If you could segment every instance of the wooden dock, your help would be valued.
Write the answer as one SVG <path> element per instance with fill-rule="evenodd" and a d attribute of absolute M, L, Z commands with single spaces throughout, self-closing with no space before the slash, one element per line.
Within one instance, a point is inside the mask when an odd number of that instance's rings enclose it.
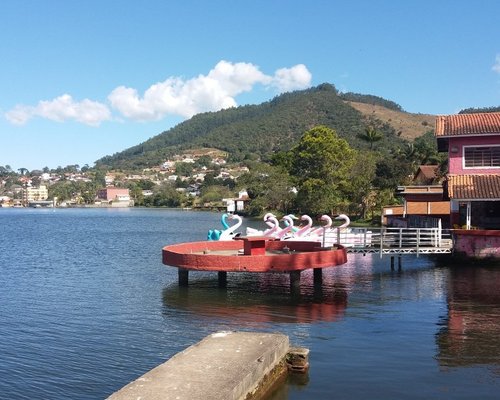
<path fill-rule="evenodd" d="M 387 255 L 393 255 L 414 254 L 418 256 L 421 254 L 443 254 L 452 253 L 453 247 L 451 233 L 447 230 L 439 228 L 391 228 L 384 227 L 380 228 L 351 228 L 347 230 L 342 230 L 331 233 L 326 233 L 324 240 L 325 243 L 331 242 L 343 245 L 348 253 L 374 254 Z"/>

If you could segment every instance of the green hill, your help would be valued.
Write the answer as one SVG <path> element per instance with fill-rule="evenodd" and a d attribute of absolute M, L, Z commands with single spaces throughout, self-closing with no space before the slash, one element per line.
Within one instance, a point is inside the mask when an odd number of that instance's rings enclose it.
<path fill-rule="evenodd" d="M 401 117 L 415 115 L 402 112 L 397 104 L 374 96 L 354 94 L 339 94 L 332 84 L 323 84 L 314 88 L 283 94 L 259 105 L 249 105 L 213 112 L 199 114 L 156 136 L 140 144 L 113 155 L 104 157 L 97 161 L 96 165 L 116 169 L 137 169 L 158 165 L 170 156 L 187 149 L 203 147 L 215 148 L 228 152 L 232 160 L 237 161 L 247 158 L 268 160 L 274 152 L 291 148 L 305 131 L 317 125 L 324 125 L 334 129 L 355 148 L 368 148 L 368 144 L 357 137 L 364 132 L 367 126 L 372 126 L 383 134 L 383 139 L 377 143 L 377 150 L 384 152 L 402 144 L 404 140 L 399 132 L 389 121 L 377 118 L 370 113 L 364 113 L 354 107 L 350 101 L 354 101 L 358 103 L 377 104 L 381 107 L 390 107 L 392 112 L 397 112 Z M 430 126 L 426 130 L 434 128 Z"/>

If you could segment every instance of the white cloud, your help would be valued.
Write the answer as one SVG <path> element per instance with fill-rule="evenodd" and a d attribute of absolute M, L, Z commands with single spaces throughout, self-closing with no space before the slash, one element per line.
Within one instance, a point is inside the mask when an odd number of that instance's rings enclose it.
<path fill-rule="evenodd" d="M 111 119 L 111 113 L 108 107 L 101 103 L 85 99 L 80 102 L 75 102 L 70 95 L 65 94 L 52 100 L 48 100 L 40 101 L 36 107 L 19 105 L 5 114 L 8 121 L 14 124 L 21 125 L 35 117 L 39 117 L 48 119 L 59 122 L 63 122 L 69 120 L 74 120 L 81 123 L 93 126 L 98 126 L 101 122 Z"/>
<path fill-rule="evenodd" d="M 174 114 L 186 117 L 190 117 L 199 112 L 215 110 L 236 106 L 235 100 L 223 86 L 222 82 L 206 76 L 200 76 L 186 81 L 179 78 L 170 78 L 163 82 L 156 83 L 146 90 L 142 99 L 136 89 L 121 86 L 113 90 L 108 97 L 112 107 L 128 118 L 143 121 L 160 119 L 167 114 Z M 226 85 L 231 86 L 230 81 Z"/>
<path fill-rule="evenodd" d="M 176 114 L 187 118 L 201 112 L 218 110 L 238 106 L 235 97 L 242 93 L 251 91 L 256 84 L 275 87 L 281 92 L 304 88 L 309 86 L 311 82 L 311 74 L 303 64 L 288 68 L 278 69 L 273 77 L 263 74 L 258 67 L 250 63 L 233 63 L 222 60 L 206 75 L 200 75 L 189 80 L 173 77 L 153 85 L 145 91 L 144 96 L 140 97 L 136 89 L 121 86 L 113 90 L 108 97 L 112 107 L 128 118 L 143 121 L 163 118 L 167 114 Z"/>
<path fill-rule="evenodd" d="M 259 83 L 267 84 L 271 82 L 271 78 L 262 73 L 257 66 L 249 63 L 239 63 L 233 64 L 223 60 L 218 63 L 209 73 L 207 78 L 212 79 L 220 84 L 221 88 L 226 91 L 228 95 L 233 96 L 240 94 L 242 92 L 250 91 L 253 87 L 254 84 Z"/>
<path fill-rule="evenodd" d="M 252 91 L 257 84 L 276 89 L 279 93 L 309 87 L 311 83 L 311 74 L 303 63 L 289 68 L 278 69 L 273 76 L 267 75 L 260 71 L 259 67 L 250 63 L 233 63 L 222 60 L 206 75 L 201 74 L 188 80 L 178 77 L 170 77 L 164 81 L 153 84 L 141 96 L 136 89 L 124 86 L 117 87 L 108 95 L 107 99 L 112 108 L 128 119 L 140 121 L 160 120 L 167 115 L 177 115 L 188 118 L 200 112 L 213 111 L 237 106 L 236 97 L 242 93 Z M 21 125 L 35 117 L 40 117 L 59 122 L 74 120 L 88 125 L 97 126 L 102 122 L 111 119 L 111 111 L 107 105 L 86 99 L 80 102 L 74 101 L 70 95 L 65 94 L 52 100 L 41 101 L 35 106 L 18 105 L 4 115 L 11 123 Z"/>
<path fill-rule="evenodd" d="M 280 92 L 290 91 L 299 89 L 303 89 L 309 87 L 311 83 L 312 76 L 304 64 L 299 64 L 295 66 L 290 68 L 284 68 L 277 70 L 273 79 L 273 86 L 277 87 Z"/>
<path fill-rule="evenodd" d="M 11 123 L 15 125 L 23 125 L 34 116 L 34 108 L 32 107 L 17 105 L 15 108 L 5 113 L 6 119 Z"/>
<path fill-rule="evenodd" d="M 497 54 L 496 56 L 495 63 L 492 68 L 493 71 L 500 74 L 500 54 Z"/>

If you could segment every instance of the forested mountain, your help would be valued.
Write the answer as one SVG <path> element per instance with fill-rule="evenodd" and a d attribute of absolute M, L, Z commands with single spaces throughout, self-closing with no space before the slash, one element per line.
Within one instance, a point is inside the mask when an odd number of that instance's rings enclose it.
<path fill-rule="evenodd" d="M 157 165 L 180 150 L 201 147 L 217 148 L 228 152 L 232 160 L 255 159 L 269 160 L 273 153 L 290 149 L 308 129 L 318 125 L 323 125 L 333 129 L 354 148 L 368 149 L 373 145 L 362 138 L 368 128 L 374 129 L 383 136 L 377 143 L 378 150 L 387 153 L 405 143 L 400 134 L 390 122 L 379 119 L 370 114 L 364 114 L 351 105 L 349 101 L 378 105 L 398 112 L 402 115 L 407 114 L 401 111 L 401 107 L 395 103 L 375 96 L 350 93 L 340 95 L 332 84 L 323 84 L 310 89 L 283 94 L 259 105 L 249 105 L 213 112 L 199 114 L 156 136 L 140 144 L 113 155 L 104 157 L 96 162 L 96 165 L 116 169 L 137 169 Z M 422 133 L 434 127 L 422 127 Z"/>
<path fill-rule="evenodd" d="M 474 108 L 469 108 L 461 110 L 458 114 L 462 114 L 479 113 L 488 113 L 499 112 L 500 110 L 500 106 L 498 106 L 496 107 Z"/>

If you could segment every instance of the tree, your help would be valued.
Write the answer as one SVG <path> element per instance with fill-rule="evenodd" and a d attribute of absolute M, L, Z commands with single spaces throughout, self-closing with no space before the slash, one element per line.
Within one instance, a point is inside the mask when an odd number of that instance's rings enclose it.
<path fill-rule="evenodd" d="M 203 183 L 203 186 L 207 186 L 205 187 L 216 185 L 217 183 L 217 182 L 213 173 L 207 173 L 205 176 Z"/>
<path fill-rule="evenodd" d="M 237 182 L 239 189 L 245 189 L 249 195 L 250 199 L 248 208 L 250 215 L 258 216 L 268 211 L 276 211 L 284 213 L 289 213 L 292 202 L 295 196 L 292 190 L 292 186 L 291 177 L 285 172 L 278 168 L 263 164 L 252 169 L 248 172 L 240 176 Z"/>
<path fill-rule="evenodd" d="M 399 156 L 409 161 L 414 161 L 417 155 L 417 152 L 413 143 L 407 143 L 399 153 Z"/>
<path fill-rule="evenodd" d="M 36 175 L 31 178 L 31 182 L 32 186 L 37 187 L 39 187 L 42 181 L 41 177 L 38 175 Z"/>
<path fill-rule="evenodd" d="M 221 185 L 213 185 L 215 186 L 203 187 L 201 195 L 201 203 L 214 203 L 221 202 L 223 198 L 233 197 L 234 194 L 226 187 Z"/>
<path fill-rule="evenodd" d="M 88 182 L 84 184 L 84 186 L 80 188 L 80 195 L 85 204 L 91 204 L 95 202 L 98 187 L 97 186 L 96 182 Z"/>
<path fill-rule="evenodd" d="M 132 185 L 129 187 L 130 191 L 130 195 L 132 199 L 133 199 L 136 206 L 140 206 L 144 205 L 144 198 L 143 191 L 139 185 Z"/>
<path fill-rule="evenodd" d="M 193 171 L 194 167 L 192 163 L 179 162 L 175 162 L 175 170 L 177 175 L 182 176 L 190 176 Z"/>
<path fill-rule="evenodd" d="M 291 149 L 291 173 L 296 179 L 298 188 L 297 205 L 301 210 L 317 214 L 332 211 L 337 205 L 345 200 L 350 171 L 355 161 L 355 152 L 344 139 L 339 138 L 334 130 L 324 126 L 318 126 L 311 129 L 304 134 L 297 145 Z"/>
<path fill-rule="evenodd" d="M 72 173 L 76 173 L 78 172 L 80 168 L 78 164 L 74 164 L 72 165 L 68 165 L 62 170 L 65 172 Z"/>
<path fill-rule="evenodd" d="M 370 145 L 370 150 L 374 149 L 373 148 L 373 144 L 378 141 L 380 141 L 383 137 L 382 133 L 376 130 L 373 126 L 370 126 L 366 128 L 364 134 L 359 134 L 358 137 L 363 140 L 369 143 Z"/>
<path fill-rule="evenodd" d="M 189 184 L 186 180 L 181 179 L 181 178 L 182 177 L 178 176 L 175 182 L 175 187 L 178 188 L 187 188 Z"/>
<path fill-rule="evenodd" d="M 139 179 L 135 184 L 142 190 L 153 190 L 153 189 L 156 185 L 153 181 L 145 179 Z"/>
<path fill-rule="evenodd" d="M 271 164 L 284 170 L 287 171 L 291 170 L 291 163 L 292 155 L 290 151 L 281 151 L 274 154 L 273 155 L 271 159 Z"/>
<path fill-rule="evenodd" d="M 69 183 L 65 181 L 61 181 L 49 186 L 48 193 L 49 199 L 54 199 L 52 198 L 57 197 L 58 201 L 62 202 L 60 201 L 70 200 L 72 196 L 72 188 L 71 188 Z"/>
<path fill-rule="evenodd" d="M 350 172 L 350 177 L 347 189 L 348 197 L 350 201 L 350 212 L 358 213 L 361 218 L 366 219 L 366 214 L 370 206 L 371 202 L 373 181 L 376 175 L 376 159 L 373 152 L 369 151 L 366 151 L 357 153 L 355 162 Z"/>
<path fill-rule="evenodd" d="M 212 158 L 208 155 L 204 155 L 200 157 L 195 161 L 194 166 L 197 168 L 205 167 L 209 167 L 212 163 Z"/>
<path fill-rule="evenodd" d="M 104 169 L 95 169 L 94 172 L 92 179 L 95 184 L 99 187 L 105 187 L 106 183 L 105 177 L 106 175 L 106 170 Z"/>
<path fill-rule="evenodd" d="M 437 143 L 435 139 L 433 131 L 428 131 L 423 135 L 415 139 L 414 143 L 414 147 L 416 155 L 421 165 L 430 164 L 439 164 L 443 162 L 443 158 L 447 158 L 447 155 L 443 154 L 439 154 L 437 148 Z"/>
<path fill-rule="evenodd" d="M 380 189 L 389 189 L 394 190 L 399 185 L 409 184 L 413 175 L 413 168 L 412 164 L 398 157 L 394 157 L 390 158 L 384 158 L 377 161 L 376 168 L 376 176 L 374 180 L 374 186 Z"/>
<path fill-rule="evenodd" d="M 146 206 L 148 204 L 159 207 L 179 207 L 182 203 L 183 196 L 178 192 L 172 184 L 168 182 L 164 182 L 155 191 L 154 196 L 143 199 Z M 146 203 L 146 199 L 149 201 Z M 152 202 L 152 204 L 149 203 Z"/>

